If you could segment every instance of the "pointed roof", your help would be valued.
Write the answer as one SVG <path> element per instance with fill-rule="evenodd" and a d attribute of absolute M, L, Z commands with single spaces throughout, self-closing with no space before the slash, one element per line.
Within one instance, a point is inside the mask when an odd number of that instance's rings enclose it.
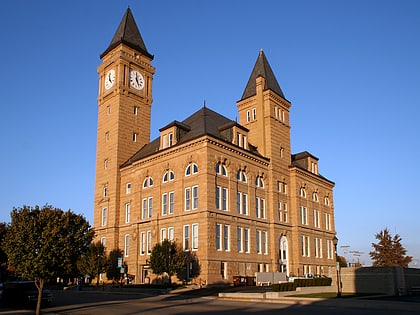
<path fill-rule="evenodd" d="M 248 130 L 234 121 L 204 106 L 199 110 L 181 122 L 175 121 L 160 129 L 161 131 L 171 126 L 176 125 L 183 130 L 178 134 L 177 145 L 183 144 L 189 141 L 191 141 L 200 137 L 206 135 L 231 143 L 232 141 L 230 133 L 223 132 L 227 129 L 236 126 L 241 129 Z M 153 154 L 159 151 L 160 145 L 160 136 L 148 144 L 145 145 L 127 161 L 121 166 L 124 167 Z M 252 153 L 260 156 L 256 148 L 252 144 L 248 144 L 248 150 Z"/>
<path fill-rule="evenodd" d="M 262 49 L 261 49 L 258 57 L 251 74 L 241 99 L 247 98 L 256 94 L 256 79 L 260 76 L 264 77 L 266 81 L 266 85 L 263 90 L 270 89 L 282 97 L 285 98 L 283 93 L 272 70 L 264 53 Z"/>
<path fill-rule="evenodd" d="M 153 55 L 148 52 L 144 42 L 137 26 L 130 8 L 128 7 L 126 12 L 121 21 L 108 48 L 101 54 L 101 58 L 111 50 L 117 46 L 122 43 L 136 50 L 152 59 L 153 59 Z"/>

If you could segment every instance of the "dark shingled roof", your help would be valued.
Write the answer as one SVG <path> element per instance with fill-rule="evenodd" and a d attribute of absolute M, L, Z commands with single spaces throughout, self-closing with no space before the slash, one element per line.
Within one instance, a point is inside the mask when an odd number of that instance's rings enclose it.
<path fill-rule="evenodd" d="M 176 146 L 206 135 L 231 143 L 232 141 L 232 136 L 229 132 L 225 132 L 234 126 L 243 130 L 248 131 L 246 128 L 218 113 L 206 107 L 204 107 L 199 110 L 181 122 L 175 121 L 165 126 L 168 127 L 176 125 L 179 129 Z M 160 143 L 160 136 L 150 143 L 145 145 L 126 162 L 121 167 L 127 166 L 135 162 L 159 151 Z M 248 151 L 261 157 L 255 146 L 248 144 Z M 164 127 L 159 130 L 161 131 L 167 128 Z"/>
<path fill-rule="evenodd" d="M 273 72 L 263 51 L 264 50 L 260 50 L 260 52 L 247 84 L 242 96 L 241 100 L 245 99 L 256 94 L 256 79 L 260 76 L 264 77 L 266 81 L 266 85 L 263 90 L 269 89 L 273 91 L 282 97 L 285 98 L 283 93 L 277 80 Z"/>
<path fill-rule="evenodd" d="M 144 42 L 135 21 L 130 8 L 127 8 L 127 10 L 119 25 L 111 42 L 108 48 L 101 54 L 101 58 L 105 55 L 111 50 L 120 44 L 123 43 L 132 48 L 147 56 L 153 60 L 153 56 L 147 50 Z"/>

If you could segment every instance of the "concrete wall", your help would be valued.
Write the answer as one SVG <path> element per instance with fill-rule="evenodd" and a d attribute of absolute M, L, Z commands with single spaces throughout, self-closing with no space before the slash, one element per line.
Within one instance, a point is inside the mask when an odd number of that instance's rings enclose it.
<path fill-rule="evenodd" d="M 408 293 L 413 286 L 420 286 L 420 269 L 395 267 L 363 267 L 361 268 L 341 268 L 341 274 L 342 292 L 355 293 L 374 293 L 392 295 L 403 295 Z M 336 284 L 336 275 L 333 275 L 333 285 Z"/>

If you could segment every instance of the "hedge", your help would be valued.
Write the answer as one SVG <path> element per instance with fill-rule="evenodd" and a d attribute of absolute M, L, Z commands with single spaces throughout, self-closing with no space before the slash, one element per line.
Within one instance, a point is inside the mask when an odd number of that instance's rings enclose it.
<path fill-rule="evenodd" d="M 332 282 L 332 278 L 324 277 L 320 278 L 302 279 L 295 279 L 294 282 L 281 283 L 272 285 L 272 291 L 276 292 L 289 291 L 295 291 L 297 287 L 323 286 L 330 286 Z"/>

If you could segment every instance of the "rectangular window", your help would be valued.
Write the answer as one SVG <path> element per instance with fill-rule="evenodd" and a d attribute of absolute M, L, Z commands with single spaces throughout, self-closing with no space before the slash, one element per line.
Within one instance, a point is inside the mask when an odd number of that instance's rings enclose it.
<path fill-rule="evenodd" d="M 147 231 L 147 254 L 149 255 L 151 254 L 152 244 L 152 235 L 151 231 Z"/>
<path fill-rule="evenodd" d="M 131 192 L 131 183 L 127 183 L 126 186 L 126 194 L 130 194 Z"/>
<path fill-rule="evenodd" d="M 230 232 L 229 234 L 230 229 L 229 225 L 224 225 L 223 236 L 223 247 L 224 251 L 229 251 L 230 249 L 229 245 L 230 243 Z"/>
<path fill-rule="evenodd" d="M 315 247 L 315 257 L 318 258 L 322 258 L 322 239 L 318 238 L 315 238 L 315 243 L 314 241 Z"/>
<path fill-rule="evenodd" d="M 223 210 L 228 210 L 228 200 L 227 202 L 228 194 L 228 189 L 224 187 L 218 186 L 216 188 L 216 209 Z"/>
<path fill-rule="evenodd" d="M 267 240 L 267 233 L 266 231 L 262 231 L 261 236 L 262 240 L 261 238 L 261 245 L 262 251 L 265 255 L 266 254 L 268 253 Z"/>
<path fill-rule="evenodd" d="M 166 193 L 162 194 L 162 214 L 163 216 L 167 214 L 168 212 L 168 195 L 169 194 Z"/>
<path fill-rule="evenodd" d="M 248 109 L 246 112 L 246 121 L 249 122 L 250 122 L 250 112 Z"/>
<path fill-rule="evenodd" d="M 130 222 L 130 203 L 126 203 L 125 206 L 125 222 L 128 223 Z"/>
<path fill-rule="evenodd" d="M 174 229 L 173 227 L 169 227 L 168 230 L 168 240 L 173 241 L 174 241 Z"/>
<path fill-rule="evenodd" d="M 306 225 L 308 225 L 307 212 L 307 208 L 303 206 L 300 206 L 300 214 L 301 224 Z"/>
<path fill-rule="evenodd" d="M 130 237 L 128 233 L 126 236 L 125 234 L 124 250 L 124 256 L 127 257 L 129 256 L 129 247 Z"/>
<path fill-rule="evenodd" d="M 257 218 L 264 218 L 266 217 L 265 212 L 265 199 L 260 197 L 256 197 L 256 214 Z"/>
<path fill-rule="evenodd" d="M 322 227 L 320 225 L 320 212 L 318 210 L 314 210 L 313 213 L 314 223 L 314 227 L 318 228 Z"/>
<path fill-rule="evenodd" d="M 327 213 L 325 213 L 325 229 L 327 230 L 331 230 L 331 215 Z"/>
<path fill-rule="evenodd" d="M 107 208 L 103 208 L 102 211 L 102 223 L 101 221 L 102 225 L 101 223 L 102 226 L 106 226 L 107 222 Z"/>
<path fill-rule="evenodd" d="M 250 252 L 249 239 L 249 229 L 245 228 L 244 229 L 244 250 L 247 254 L 248 253 Z"/>
<path fill-rule="evenodd" d="M 256 252 L 259 254 L 261 254 L 261 232 L 260 230 L 256 230 Z"/>
<path fill-rule="evenodd" d="M 190 246 L 189 244 L 190 240 L 190 229 L 189 225 L 184 225 L 184 230 L 183 247 L 184 251 L 188 251 Z"/>
<path fill-rule="evenodd" d="M 142 201 L 142 219 L 145 219 L 147 216 L 147 211 L 148 207 L 147 202 L 147 198 L 144 198 Z"/>
<path fill-rule="evenodd" d="M 174 212 L 174 192 L 170 192 L 169 195 L 169 214 L 173 214 Z"/>
<path fill-rule="evenodd" d="M 225 262 L 221 262 L 221 268 L 220 272 L 221 272 L 222 279 L 227 279 L 227 263 Z"/>
<path fill-rule="evenodd" d="M 239 227 L 237 229 L 237 246 L 238 252 L 243 252 L 242 235 L 242 229 L 243 228 Z"/>
<path fill-rule="evenodd" d="M 132 141 L 135 142 L 137 142 L 137 133 L 133 133 L 132 137 Z"/>
<path fill-rule="evenodd" d="M 166 228 L 162 228 L 160 231 L 160 241 L 162 242 L 167 239 L 167 232 Z"/>
<path fill-rule="evenodd" d="M 185 210 L 188 211 L 192 208 L 190 208 L 191 200 L 191 188 L 187 187 L 189 188 L 185 188 Z"/>
<path fill-rule="evenodd" d="M 197 250 L 198 248 L 198 224 L 196 223 L 197 224 L 192 224 L 192 250 Z"/>
<path fill-rule="evenodd" d="M 106 246 L 106 237 L 102 237 L 101 239 L 101 243 L 105 248 Z"/>
<path fill-rule="evenodd" d="M 216 250 L 220 250 L 222 249 L 221 238 L 221 225 L 216 223 Z"/>
<path fill-rule="evenodd" d="M 252 119 L 255 120 L 256 118 L 256 108 L 253 108 L 252 111 Z"/>
<path fill-rule="evenodd" d="M 153 197 L 149 197 L 148 200 L 148 217 L 151 218 L 153 213 Z"/>
<path fill-rule="evenodd" d="M 138 108 L 139 107 L 135 106 L 134 105 L 133 110 L 134 115 L 136 115 L 137 117 L 138 113 Z"/>
<path fill-rule="evenodd" d="M 193 199 L 193 203 L 192 208 L 193 210 L 198 208 L 198 186 L 194 186 L 192 187 Z"/>
<path fill-rule="evenodd" d="M 163 149 L 167 148 L 168 146 L 168 141 L 167 136 L 166 134 L 162 136 L 162 140 L 163 144 L 162 145 Z"/>
<path fill-rule="evenodd" d="M 222 210 L 228 210 L 228 200 L 227 202 L 228 196 L 228 189 L 223 187 L 222 190 Z"/>
<path fill-rule="evenodd" d="M 309 236 L 301 235 L 301 252 L 303 257 L 310 257 L 310 251 Z"/>
<path fill-rule="evenodd" d="M 173 144 L 173 133 L 169 133 L 168 136 L 168 145 L 170 148 Z"/>
<path fill-rule="evenodd" d="M 146 234 L 145 232 L 141 232 L 140 237 L 140 255 L 144 255 L 146 252 Z"/>
<path fill-rule="evenodd" d="M 333 247 L 332 240 L 326 240 L 326 244 L 327 256 L 328 259 L 333 259 L 333 250 L 332 245 Z"/>
<path fill-rule="evenodd" d="M 247 215 L 248 213 L 248 197 L 246 193 L 238 192 L 237 193 L 237 210 L 238 214 L 243 214 Z"/>

